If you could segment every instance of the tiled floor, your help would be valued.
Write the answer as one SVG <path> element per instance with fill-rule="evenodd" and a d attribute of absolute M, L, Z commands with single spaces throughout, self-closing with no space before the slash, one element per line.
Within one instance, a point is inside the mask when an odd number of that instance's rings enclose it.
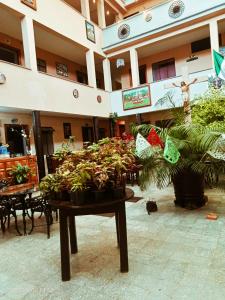
<path fill-rule="evenodd" d="M 129 264 L 129 273 L 123 275 L 119 271 L 119 253 L 116 243 L 115 223 L 114 218 L 99 216 L 86 216 L 77 218 L 77 225 L 79 253 L 71 257 L 72 280 L 68 282 L 61 282 L 60 269 L 59 234 L 57 223 L 51 227 L 52 237 L 48 240 L 43 226 L 36 227 L 32 235 L 19 238 L 13 228 L 4 237 L 0 235 L 0 299 L 4 300 L 15 299 L 38 300 L 97 299 L 162 300 L 170 299 L 207 300 L 225 300 L 225 195 L 217 190 L 210 190 L 206 193 L 209 197 L 209 204 L 201 209 L 194 211 L 189 211 L 173 207 L 173 188 L 167 188 L 162 191 L 152 188 L 147 192 L 141 193 L 137 187 L 134 194 L 145 198 L 137 203 L 127 203 L 127 217 Z M 145 203 L 148 198 L 156 200 L 159 208 L 158 212 L 148 215 L 145 209 Z M 207 212 L 217 212 L 219 217 L 217 221 L 210 221 L 205 219 Z"/>

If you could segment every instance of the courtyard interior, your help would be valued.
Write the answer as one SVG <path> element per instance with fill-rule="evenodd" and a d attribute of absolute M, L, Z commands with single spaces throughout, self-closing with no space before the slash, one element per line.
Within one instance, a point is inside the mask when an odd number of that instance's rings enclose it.
<path fill-rule="evenodd" d="M 115 218 L 111 216 L 86 216 L 76 217 L 78 245 L 78 253 L 71 255 L 71 280 L 63 283 L 60 276 L 60 248 L 59 225 L 54 216 L 54 223 L 51 227 L 51 238 L 47 240 L 45 218 L 38 218 L 39 214 L 35 215 L 35 228 L 31 235 L 17 237 L 13 221 L 10 228 L 0 239 L 0 299 L 5 300 L 21 299 L 28 300 L 100 299 L 135 300 L 139 299 L 164 300 L 174 299 L 209 300 L 213 299 L 222 300 L 225 296 L 225 238 L 224 233 L 225 217 L 225 196 L 223 192 L 217 189 L 207 189 L 205 193 L 208 197 L 208 203 L 200 209 L 194 210 L 186 210 L 174 206 L 174 195 L 172 185 L 160 191 L 152 185 L 145 193 L 141 191 L 136 185 L 134 189 L 137 202 L 126 202 L 129 266 L 129 273 L 120 273 L 119 266 L 119 250 L 117 246 Z M 149 215 L 146 210 L 146 204 L 147 200 L 157 201 L 158 211 Z M 206 215 L 211 212 L 218 214 L 218 219 L 214 221 L 206 220 Z"/>

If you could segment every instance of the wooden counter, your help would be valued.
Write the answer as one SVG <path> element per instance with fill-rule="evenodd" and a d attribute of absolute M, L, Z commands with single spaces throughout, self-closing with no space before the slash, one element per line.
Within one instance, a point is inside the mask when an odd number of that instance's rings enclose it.
<path fill-rule="evenodd" d="M 38 184 L 37 159 L 35 155 L 28 155 L 30 156 L 25 156 L 10 158 L 4 158 L 0 159 L 0 179 L 6 178 L 10 178 L 10 177 L 9 173 L 12 168 L 18 164 L 25 165 L 29 166 L 31 168 L 32 174 L 30 177 L 28 182 L 31 183 Z"/>

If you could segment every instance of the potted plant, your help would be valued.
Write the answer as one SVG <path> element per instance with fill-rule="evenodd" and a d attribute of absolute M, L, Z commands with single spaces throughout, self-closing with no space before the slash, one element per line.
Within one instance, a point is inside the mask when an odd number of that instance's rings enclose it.
<path fill-rule="evenodd" d="M 11 177 L 12 175 L 12 180 L 13 184 L 18 185 L 16 184 L 20 184 L 27 183 L 29 181 L 29 177 L 30 177 L 32 173 L 30 167 L 26 165 L 17 164 L 17 165 L 13 167 L 11 171 L 9 173 Z"/>
<path fill-rule="evenodd" d="M 49 175 L 42 180 L 40 187 L 45 193 L 50 193 L 66 191 L 69 193 L 72 202 L 79 205 L 93 201 L 99 202 L 114 198 L 121 198 L 125 192 L 125 185 L 124 174 L 128 168 L 136 163 L 133 148 L 133 142 L 129 143 L 121 140 L 105 138 L 83 150 L 68 152 L 62 156 L 62 152 L 59 151 L 61 159 L 63 157 L 61 165 L 56 169 L 56 173 Z"/>
<path fill-rule="evenodd" d="M 55 174 L 50 174 L 44 177 L 41 181 L 39 186 L 41 191 L 45 194 L 46 197 L 52 200 L 61 200 L 68 201 L 69 199 L 69 195 L 64 183 L 63 177 L 59 174 L 57 173 L 53 173 Z"/>
<path fill-rule="evenodd" d="M 168 139 L 172 142 L 173 147 L 172 151 L 177 151 L 177 161 L 171 163 L 165 155 L 165 147 L 151 147 L 151 153 L 146 157 L 141 157 L 143 168 L 140 179 L 142 189 L 146 188 L 150 182 L 155 182 L 160 189 L 172 182 L 174 186 L 175 196 L 176 197 L 175 204 L 188 209 L 194 209 L 203 206 L 207 200 L 204 194 L 204 183 L 206 178 L 210 181 L 211 185 L 218 184 L 217 179 L 219 174 L 225 174 L 225 149 L 224 128 L 220 126 L 204 126 L 193 124 L 186 124 L 172 127 L 168 129 L 164 129 L 150 125 L 141 125 L 132 129 L 136 135 L 138 131 L 146 138 L 153 127 L 155 129 L 162 141 L 162 145 L 167 143 Z"/>

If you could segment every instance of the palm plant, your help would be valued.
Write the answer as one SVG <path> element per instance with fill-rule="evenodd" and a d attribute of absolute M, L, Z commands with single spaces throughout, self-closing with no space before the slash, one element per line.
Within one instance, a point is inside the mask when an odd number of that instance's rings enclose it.
<path fill-rule="evenodd" d="M 153 149 L 153 154 L 147 158 L 141 157 L 141 161 L 143 165 L 143 169 L 140 178 L 141 188 L 145 189 L 149 184 L 153 182 L 160 188 L 167 186 L 171 182 L 181 185 L 180 178 L 184 179 L 186 187 L 190 189 L 195 189 L 195 184 L 201 186 L 203 190 L 200 201 L 197 205 L 192 202 L 187 205 L 179 202 L 184 200 L 179 199 L 176 203 L 189 208 L 195 208 L 204 205 L 204 192 L 203 181 L 206 180 L 211 184 L 209 185 L 219 184 L 218 180 L 219 174 L 225 174 L 225 129 L 221 126 L 204 126 L 192 124 L 186 124 L 164 129 L 150 125 L 141 125 L 132 128 L 133 134 L 141 133 L 145 138 L 148 134 L 153 126 L 164 143 L 169 136 L 172 141 L 180 153 L 180 159 L 174 164 L 168 162 L 164 157 L 164 149 L 157 147 Z M 179 193 L 184 191 L 184 189 L 180 187 Z M 221 186 L 225 187 L 224 182 L 220 182 Z M 175 195 L 177 191 L 175 185 Z M 188 194 L 192 193 L 189 189 Z M 181 197 L 185 198 L 183 194 Z M 192 177 L 189 176 L 191 173 Z"/>

